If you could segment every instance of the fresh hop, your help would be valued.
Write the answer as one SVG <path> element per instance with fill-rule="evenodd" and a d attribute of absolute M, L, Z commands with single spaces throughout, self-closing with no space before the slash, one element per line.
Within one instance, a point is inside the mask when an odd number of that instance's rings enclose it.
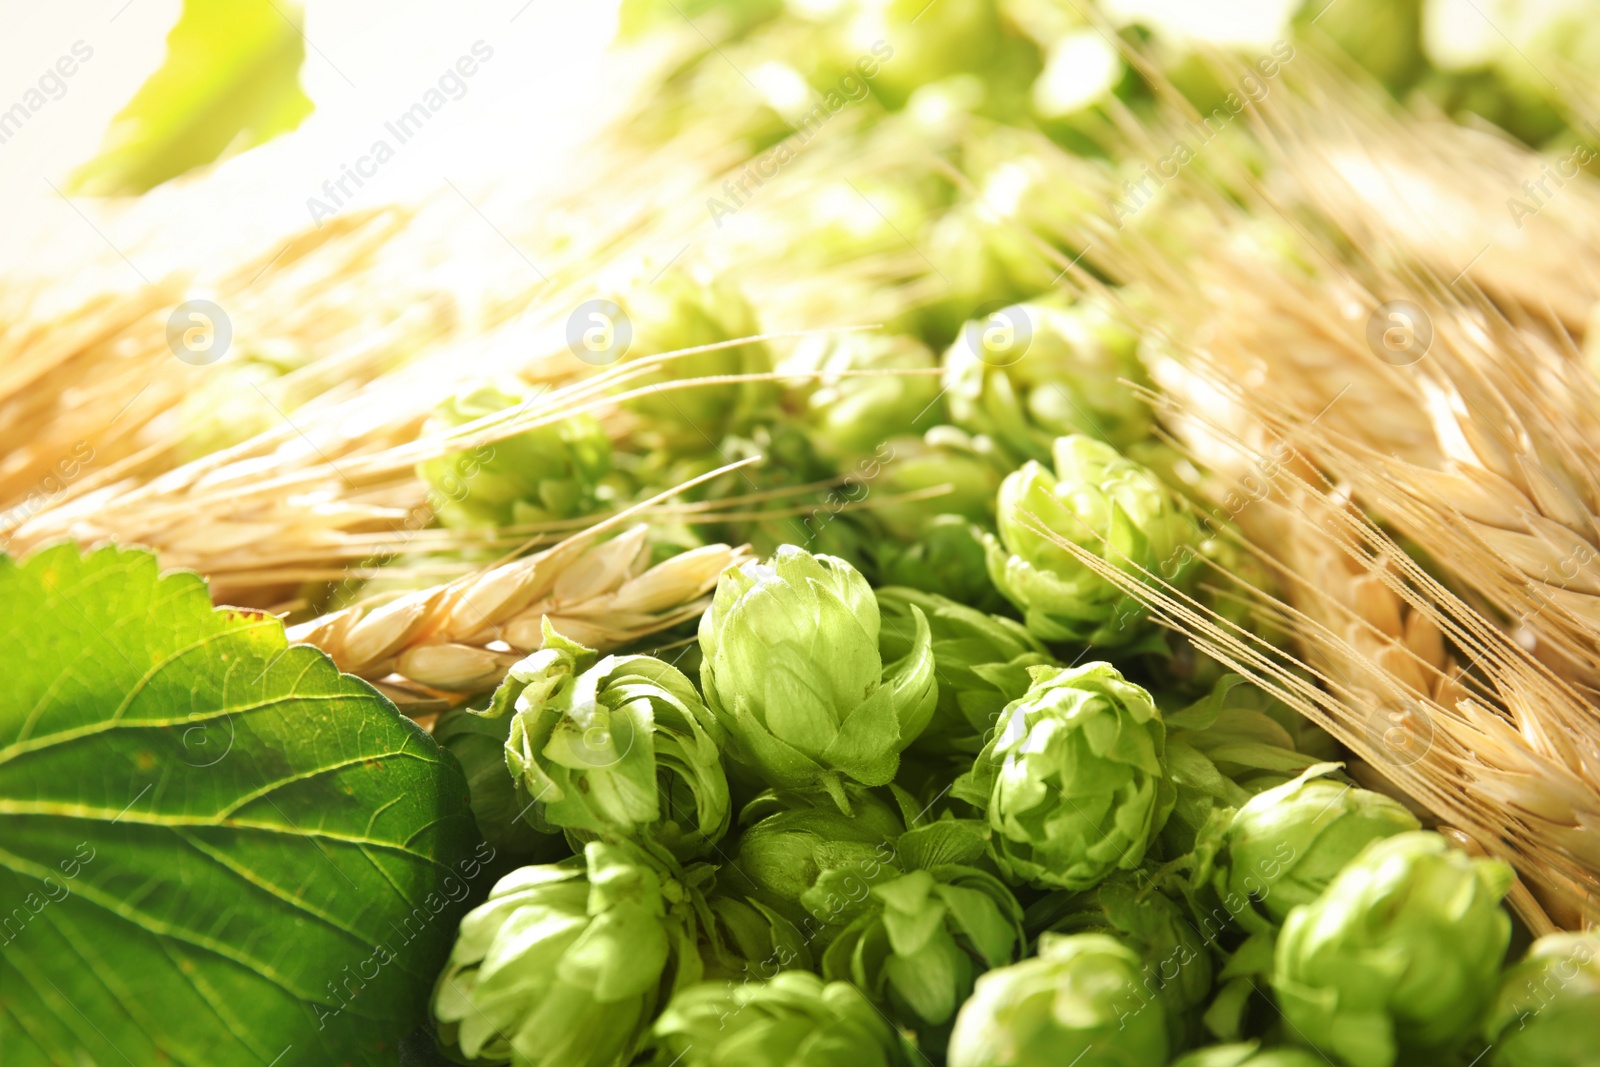
<path fill-rule="evenodd" d="M 971 992 L 975 978 L 986 969 L 1012 962 L 1022 942 L 1021 910 L 1009 889 L 994 876 L 969 867 L 952 864 L 914 871 L 872 886 L 842 932 L 832 941 L 821 961 L 824 977 L 850 980 L 899 1023 L 916 1032 L 925 1044 L 934 1048 Z"/>
<path fill-rule="evenodd" d="M 1342 871 L 1315 901 L 1291 910 L 1277 939 L 1273 984 L 1281 1010 L 1296 1035 L 1348 1067 L 1388 1067 L 1413 1060 L 1441 1062 L 1461 1048 L 1481 1021 L 1494 993 L 1510 933 L 1510 919 L 1499 903 L 1513 880 L 1512 870 L 1497 861 L 1474 859 L 1452 849 L 1441 835 L 1421 831 L 1400 834 L 1371 844 Z"/>
<path fill-rule="evenodd" d="M 1233 814 L 1224 832 L 1214 880 L 1217 891 L 1243 925 L 1255 932 L 1282 923 L 1293 908 L 1315 901 L 1339 872 L 1371 842 L 1421 828 L 1416 818 L 1392 798 L 1324 777 L 1333 768 L 1323 763 L 1294 780 L 1256 795 Z"/>
<path fill-rule="evenodd" d="M 941 391 L 938 380 L 936 356 L 920 341 L 906 334 L 852 333 L 803 339 L 793 358 L 785 361 L 779 370 L 813 375 L 815 384 L 806 397 L 805 418 L 819 452 L 832 461 L 845 464 L 875 452 L 882 443 L 893 436 L 920 432 L 939 420 Z"/>
<path fill-rule="evenodd" d="M 1294 1047 L 1261 1048 L 1258 1042 L 1243 1042 L 1198 1049 L 1174 1061 L 1171 1067 L 1327 1067 L 1329 1060 L 1317 1053 Z"/>
<path fill-rule="evenodd" d="M 695 980 L 699 957 L 682 946 L 693 945 L 693 924 L 681 885 L 665 877 L 632 849 L 596 842 L 586 845 L 585 856 L 554 865 L 524 867 L 501 879 L 486 901 L 463 919 L 455 946 L 434 991 L 433 1010 L 441 1043 L 466 1062 L 534 1067 L 618 1067 L 629 1062 L 661 1003 L 669 998 L 675 985 Z"/>
<path fill-rule="evenodd" d="M 964 756 L 969 760 L 982 750 L 999 721 L 1003 709 L 1031 687 L 1030 667 L 1058 665 L 1040 642 L 1015 620 L 981 612 L 941 596 L 906 588 L 888 587 L 876 592 L 883 621 L 879 645 L 886 659 L 898 659 L 908 653 L 916 630 L 915 611 L 920 611 L 929 624 L 939 695 L 933 719 L 912 747 L 916 752 L 932 755 Z"/>
<path fill-rule="evenodd" d="M 580 841 L 608 835 L 636 839 L 647 847 L 662 846 L 683 861 L 707 854 L 727 830 L 732 808 L 718 743 L 720 730 L 688 678 L 669 664 L 649 656 L 608 656 L 596 663 L 594 652 L 555 633 L 546 625 L 545 647 L 513 667 L 505 685 L 521 687 L 506 744 L 506 762 L 540 829 L 561 828 Z"/>
<path fill-rule="evenodd" d="M 901 660 L 885 666 L 879 652 L 879 609 L 867 581 L 844 561 L 785 545 L 768 563 L 753 562 L 725 571 L 699 629 L 702 686 L 709 707 L 731 735 L 731 755 L 777 787 L 823 786 L 845 812 L 850 809 L 843 781 L 882 786 L 893 780 L 902 750 L 921 733 L 932 714 L 937 696 L 927 620 L 917 617 L 911 651 Z"/>
<path fill-rule="evenodd" d="M 785 971 L 764 982 L 751 982 L 736 986 L 707 983 L 688 988 L 676 995 L 656 1022 L 652 1034 L 654 1053 L 650 1067 L 801 1067 L 910 1067 L 912 1051 L 861 993 L 846 982 L 825 983 L 814 974 L 801 971 Z"/>
<path fill-rule="evenodd" d="M 1149 692 L 1128 681 L 1108 663 L 1096 662 L 1073 668 L 1033 667 L 1031 689 L 1005 709 L 997 731 L 952 792 L 985 810 L 998 861 L 1010 878 L 1044 888 L 1089 889 L 1115 870 L 1138 867 L 1172 809 L 1176 793 L 1163 764 L 1165 728 Z"/>
<path fill-rule="evenodd" d="M 1143 991 L 1143 965 L 1137 953 L 1112 935 L 1087 933 L 1068 936 L 1043 935 L 1036 957 L 992 971 L 978 979 L 974 993 L 959 1012 L 949 1046 L 948 1067 L 1165 1067 L 1169 1051 L 1164 1007 L 1159 1000 L 1147 1002 Z"/>
<path fill-rule="evenodd" d="M 444 525 L 461 528 L 485 528 L 542 523 L 582 516 L 599 509 L 604 493 L 603 481 L 612 470 L 612 445 L 597 418 L 581 413 L 546 422 L 479 448 L 470 448 L 421 463 L 417 471 L 442 500 L 434 510 Z M 492 433 L 496 423 L 512 416 L 532 396 L 513 385 L 482 383 L 463 389 L 440 404 L 424 427 L 423 434 L 443 434 L 474 423 L 486 434 Z"/>
<path fill-rule="evenodd" d="M 876 796 L 860 788 L 847 786 L 851 815 L 842 814 L 830 798 L 818 793 L 769 792 L 754 800 L 741 815 L 748 828 L 739 835 L 735 860 L 739 882 L 750 886 L 754 896 L 800 924 L 823 945 L 833 933 L 823 927 L 839 922 L 848 903 L 862 900 L 871 884 L 898 874 L 895 843 L 905 829 L 900 815 Z"/>
<path fill-rule="evenodd" d="M 1213 967 L 1207 946 L 1179 906 L 1153 886 L 1145 873 L 1117 872 L 1093 889 L 1082 893 L 1053 892 L 1030 906 L 1025 920 L 1030 933 L 1040 929 L 1059 934 L 1100 933 L 1115 936 L 1139 954 L 1144 968 L 1136 1008 L 1157 997 L 1163 1000 L 1172 1048 L 1186 1047 L 1199 1028 L 1199 1017 L 1212 993 Z"/>
<path fill-rule="evenodd" d="M 753 377 L 667 391 L 644 391 L 651 387 L 701 378 L 771 374 L 772 356 L 765 342 L 727 343 L 760 334 L 755 316 L 748 302 L 730 284 L 685 268 L 673 268 L 653 278 L 647 272 L 629 280 L 615 296 L 632 336 L 627 349 L 616 353 L 630 361 L 689 350 L 686 355 L 666 357 L 659 367 L 638 376 L 630 375 L 621 387 L 631 395 L 625 406 L 640 418 L 639 440 L 648 447 L 689 454 L 709 450 L 727 434 L 743 432 L 768 410 L 777 396 L 773 382 Z M 612 343 L 620 348 L 622 341 L 613 334 Z"/>
<path fill-rule="evenodd" d="M 1146 384 L 1145 373 L 1135 354 L 1138 337 L 1094 304 L 1059 307 L 1037 301 L 1002 310 L 1007 321 L 1026 322 L 1029 333 L 1025 345 L 1018 340 L 1015 352 L 997 356 L 978 352 L 965 335 L 946 354 L 944 379 L 952 419 L 961 426 L 994 439 L 1019 462 L 1029 459 L 1048 461 L 1056 437 L 1083 433 L 1123 449 L 1143 441 L 1151 434 L 1152 413 L 1131 386 Z"/>
<path fill-rule="evenodd" d="M 1583 1067 L 1594 1064 L 1600 1052 L 1600 932 L 1550 934 L 1536 941 L 1523 959 L 1505 972 L 1483 1036 L 1491 1043 L 1489 1067 Z"/>
<path fill-rule="evenodd" d="M 1145 582 L 1164 581 L 1183 587 L 1196 567 L 1199 529 L 1184 505 L 1158 476 L 1099 441 L 1078 434 L 1055 440 L 1053 472 L 1032 460 L 1004 480 L 998 500 L 998 535 L 986 538 L 988 568 L 995 585 L 1023 612 L 1029 629 L 1047 641 L 1079 641 L 1105 647 L 1125 646 L 1147 635 L 1146 610 L 1112 581 L 1040 529 L 1053 531 L 1054 536 Z"/>

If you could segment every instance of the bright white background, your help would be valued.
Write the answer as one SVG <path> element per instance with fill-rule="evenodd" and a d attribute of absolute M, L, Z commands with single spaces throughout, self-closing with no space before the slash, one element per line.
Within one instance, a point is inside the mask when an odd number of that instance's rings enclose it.
<path fill-rule="evenodd" d="M 235 206 L 254 225 L 308 223 L 306 199 L 367 150 L 387 122 L 409 106 L 480 38 L 495 55 L 469 82 L 466 97 L 451 102 L 357 194 L 356 205 L 408 198 L 441 188 L 445 174 L 529 173 L 575 166 L 571 155 L 605 89 L 598 60 L 615 27 L 614 0 L 306 0 L 304 32 L 309 43 L 301 79 L 317 110 L 298 131 L 221 166 L 250 191 Z M 0 273 L 16 275 L 28 269 L 18 258 L 45 255 L 96 235 L 55 192 L 71 169 L 96 154 L 107 125 L 164 57 L 166 34 L 179 15 L 180 0 L 97 0 L 72 4 L 0 0 L 0 111 L 17 102 L 76 40 L 89 44 L 95 55 L 69 79 L 64 97 L 50 101 L 0 148 Z M 270 170 L 270 183 L 249 180 Z"/>

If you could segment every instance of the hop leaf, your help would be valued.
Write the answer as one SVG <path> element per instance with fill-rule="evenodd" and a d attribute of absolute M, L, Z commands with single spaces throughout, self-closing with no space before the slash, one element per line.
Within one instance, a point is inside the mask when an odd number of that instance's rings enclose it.
<path fill-rule="evenodd" d="M 1024 613 L 1028 628 L 1045 640 L 1074 640 L 1106 647 L 1126 646 L 1147 635 L 1146 612 L 1138 602 L 1037 529 L 1040 524 L 1062 539 L 1105 559 L 1111 566 L 1148 580 L 1161 580 L 1185 587 L 1194 568 L 1199 531 L 1189 513 L 1166 485 L 1150 471 L 1122 457 L 1110 446 L 1081 435 L 1056 440 L 1054 474 L 1033 460 L 1004 480 L 999 497 L 998 537 L 986 537 L 989 572 L 997 587 Z"/>
<path fill-rule="evenodd" d="M 777 787 L 825 786 L 844 812 L 850 807 L 841 782 L 847 777 L 864 785 L 882 785 L 893 779 L 901 751 L 923 731 L 937 699 L 927 621 L 919 619 L 911 650 L 903 660 L 884 666 L 878 650 L 879 610 L 865 579 L 845 562 L 785 545 L 768 563 L 752 562 L 725 572 L 700 626 L 701 680 L 709 707 L 731 736 L 730 754 Z"/>
<path fill-rule="evenodd" d="M 1474 859 L 1452 849 L 1441 835 L 1420 831 L 1400 834 L 1371 844 L 1343 870 L 1315 901 L 1291 910 L 1276 944 L 1274 987 L 1280 1007 L 1294 1032 L 1314 1047 L 1332 1053 L 1345 1067 L 1393 1067 L 1403 1054 L 1437 1061 L 1462 1045 L 1492 999 L 1510 933 L 1510 919 L 1499 903 L 1514 878 L 1509 868 L 1496 861 Z"/>
<path fill-rule="evenodd" d="M 1060 1067 L 1162 1067 L 1167 1063 L 1168 1045 L 1164 1003 L 1144 992 L 1142 962 L 1136 952 L 1110 935 L 1089 933 L 1066 936 L 1044 935 L 1036 958 L 991 971 L 978 980 L 973 995 L 960 1010 L 949 1044 L 949 1067 Z"/>
<path fill-rule="evenodd" d="M 1044 888 L 1088 889 L 1117 869 L 1130 870 L 1140 863 L 1173 806 L 1174 792 L 1163 765 L 1165 729 L 1150 695 L 1106 663 L 1093 663 L 1074 668 L 1034 667 L 1030 691 L 1005 709 L 999 730 L 951 792 L 985 809 L 1000 865 L 1009 878 Z"/>

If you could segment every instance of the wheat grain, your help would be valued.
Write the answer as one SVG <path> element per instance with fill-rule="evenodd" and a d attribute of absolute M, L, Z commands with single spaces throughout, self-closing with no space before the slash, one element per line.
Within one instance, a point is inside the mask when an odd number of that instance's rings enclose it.
<path fill-rule="evenodd" d="M 651 567 L 647 528 L 639 525 L 598 544 L 588 531 L 539 553 L 452 582 L 378 602 L 361 603 L 289 629 L 290 641 L 321 647 L 345 671 L 379 683 L 399 699 L 455 702 L 495 686 L 513 663 L 542 645 L 545 624 L 567 637 L 603 651 L 613 649 L 698 615 L 723 569 L 740 561 L 746 550 L 716 544 L 693 549 Z"/>

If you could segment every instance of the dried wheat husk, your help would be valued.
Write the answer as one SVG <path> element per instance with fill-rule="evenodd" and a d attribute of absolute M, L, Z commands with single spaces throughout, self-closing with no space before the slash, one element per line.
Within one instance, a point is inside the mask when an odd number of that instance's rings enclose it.
<path fill-rule="evenodd" d="M 610 540 L 596 540 L 597 532 L 586 531 L 544 551 L 448 583 L 390 598 L 360 603 L 288 629 L 290 641 L 320 647 L 345 671 L 370 680 L 403 706 L 420 705 L 424 710 L 460 702 L 497 685 L 512 664 L 542 646 L 545 623 L 568 638 L 605 652 L 699 615 L 722 570 L 744 558 L 745 550 L 724 545 L 698 547 L 651 567 L 647 526 L 637 524 Z"/>

